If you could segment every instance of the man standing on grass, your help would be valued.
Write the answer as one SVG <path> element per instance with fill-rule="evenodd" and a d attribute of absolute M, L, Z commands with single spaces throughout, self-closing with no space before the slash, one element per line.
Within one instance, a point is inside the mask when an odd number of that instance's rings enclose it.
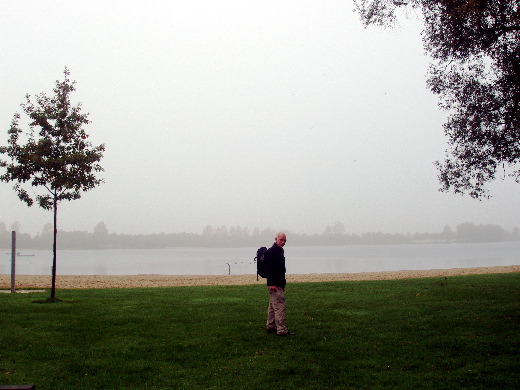
<path fill-rule="evenodd" d="M 280 336 L 287 336 L 295 334 L 290 332 L 285 325 L 286 304 L 284 294 L 286 283 L 285 275 L 286 271 L 284 252 L 283 248 L 286 243 L 286 235 L 280 231 L 275 238 L 275 241 L 272 247 L 268 249 L 264 256 L 267 267 L 267 284 L 269 295 L 269 301 L 267 325 L 267 333 L 275 333 Z"/>

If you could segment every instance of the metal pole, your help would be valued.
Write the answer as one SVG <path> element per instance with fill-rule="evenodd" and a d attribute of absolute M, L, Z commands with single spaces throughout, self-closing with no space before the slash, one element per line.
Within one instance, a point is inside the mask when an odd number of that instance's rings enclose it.
<path fill-rule="evenodd" d="M 16 231 L 12 231 L 12 242 L 11 263 L 11 293 L 15 293 L 16 292 L 15 287 L 15 283 L 16 275 L 15 277 L 16 269 Z"/>

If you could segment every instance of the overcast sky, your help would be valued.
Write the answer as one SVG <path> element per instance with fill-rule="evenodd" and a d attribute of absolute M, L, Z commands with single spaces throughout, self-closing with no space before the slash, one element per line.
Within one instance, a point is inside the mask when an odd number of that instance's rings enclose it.
<path fill-rule="evenodd" d="M 468 196 L 440 193 L 434 161 L 443 159 L 447 145 L 442 126 L 447 114 L 438 108 L 437 99 L 424 87 L 429 60 L 423 55 L 420 18 L 402 19 L 395 30 L 363 29 L 350 1 L 209 1 L 35 1 L 1 0 L 0 5 L 0 144 L 5 145 L 13 113 L 18 112 L 26 94 L 49 93 L 67 65 L 78 87 L 71 100 L 82 103 L 92 122 L 85 128 L 93 144 L 107 144 L 103 161 L 105 184 L 83 195 L 80 200 L 62 203 L 59 210 L 59 229 L 92 231 L 97 222 L 104 221 L 111 233 L 201 232 L 206 225 L 284 229 L 299 233 L 321 233 L 336 221 L 343 222 L 347 233 L 381 232 L 394 233 L 434 232 L 466 222 L 500 225 L 509 230 L 520 225 L 520 187 L 509 178 L 491 184 L 492 200 L 477 201 Z M 52 213 L 20 202 L 10 184 L 0 183 L 0 221 L 9 226 L 18 220 L 22 232 L 36 233 L 52 220 Z"/>

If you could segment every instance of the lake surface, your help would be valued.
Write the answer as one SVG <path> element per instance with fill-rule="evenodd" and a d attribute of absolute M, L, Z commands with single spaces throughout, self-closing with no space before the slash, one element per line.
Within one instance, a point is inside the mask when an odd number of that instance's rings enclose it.
<path fill-rule="evenodd" d="M 303 247 L 286 246 L 285 251 L 287 272 L 293 274 L 328 273 L 346 273 L 461 268 L 520 265 L 520 241 L 493 243 L 470 243 L 391 245 L 317 246 Z M 256 274 L 256 267 L 253 260 L 257 248 L 168 248 L 162 249 L 59 250 L 57 257 L 57 275 L 129 275 L 148 274 L 171 275 L 223 275 Z M 16 273 L 21 274 L 51 275 L 52 251 L 34 250 L 19 251 L 16 263 Z M 11 274 L 11 257 L 8 250 L 3 250 L 0 262 L 0 274 Z"/>

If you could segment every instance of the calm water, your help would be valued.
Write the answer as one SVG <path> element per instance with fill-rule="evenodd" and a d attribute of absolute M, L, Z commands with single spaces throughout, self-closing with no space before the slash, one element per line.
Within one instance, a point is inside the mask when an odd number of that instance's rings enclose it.
<path fill-rule="evenodd" d="M 294 274 L 319 273 L 349 273 L 407 270 L 441 269 L 516 265 L 520 265 L 520 242 L 505 242 L 501 243 L 457 244 L 374 245 L 309 247 L 293 247 L 289 246 L 285 247 L 287 272 Z M 253 260 L 257 248 L 170 248 L 160 249 L 62 250 L 58 251 L 57 274 L 66 275 L 126 275 L 149 274 L 172 275 L 227 275 L 229 271 L 233 274 L 256 274 L 256 269 Z M 20 251 L 21 256 L 17 257 L 16 268 L 17 274 L 51 274 L 52 251 Z M 8 250 L 3 250 L 0 265 L 0 274 L 9 274 L 11 269 L 11 258 Z"/>

